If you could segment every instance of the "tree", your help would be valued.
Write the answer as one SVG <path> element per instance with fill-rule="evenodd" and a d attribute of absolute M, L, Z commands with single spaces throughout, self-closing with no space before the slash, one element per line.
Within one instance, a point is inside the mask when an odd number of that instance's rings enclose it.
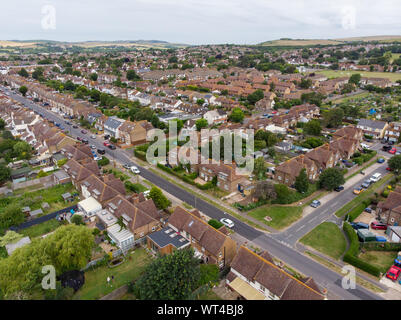
<path fill-rule="evenodd" d="M 263 157 L 258 157 L 254 162 L 254 174 L 259 178 L 257 179 L 262 180 L 265 176 L 267 166 Z"/>
<path fill-rule="evenodd" d="M 28 90 L 29 89 L 25 86 L 21 86 L 19 89 L 19 92 L 24 96 L 25 96 Z"/>
<path fill-rule="evenodd" d="M 296 178 L 295 183 L 295 188 L 298 192 L 303 193 L 307 192 L 309 187 L 309 183 L 305 167 L 304 169 L 301 170 L 299 174 Z"/>
<path fill-rule="evenodd" d="M 191 293 L 195 290 L 200 278 L 200 273 L 199 260 L 194 257 L 194 252 L 191 247 L 190 249 L 176 250 L 171 254 L 159 257 L 150 264 L 146 269 L 144 275 L 139 278 L 135 284 L 134 291 L 136 296 L 142 300 L 183 300 L 189 297 Z"/>
<path fill-rule="evenodd" d="M 13 151 L 17 154 L 19 159 L 29 159 L 31 156 L 32 148 L 28 143 L 24 141 L 19 141 L 21 142 L 17 142 L 13 147 Z"/>
<path fill-rule="evenodd" d="M 75 224 L 76 225 L 85 225 L 85 221 L 84 223 L 83 218 L 81 215 L 76 214 L 75 213 L 71 219 L 71 222 Z"/>
<path fill-rule="evenodd" d="M 43 79 L 43 75 L 44 71 L 43 67 L 38 67 L 33 71 L 32 75 L 32 79 L 33 78 L 40 81 L 41 80 Z"/>
<path fill-rule="evenodd" d="M 6 126 L 6 122 L 2 119 L 0 117 L 0 130 L 4 130 L 5 126 Z"/>
<path fill-rule="evenodd" d="M 333 109 L 332 109 L 326 113 L 324 115 L 325 122 L 327 127 L 332 128 L 334 128 L 340 126 L 344 117 L 344 111 L 342 110 L 343 109 L 338 107 Z"/>
<path fill-rule="evenodd" d="M 142 79 L 138 76 L 136 72 L 134 71 L 136 70 L 128 70 L 126 76 L 127 80 L 134 81 Z"/>
<path fill-rule="evenodd" d="M 345 180 L 342 172 L 339 170 L 335 168 L 330 168 L 325 170 L 324 170 L 321 174 L 319 178 L 319 183 L 320 187 L 325 189 L 331 191 L 345 183 Z"/>
<path fill-rule="evenodd" d="M 244 114 L 241 108 L 237 107 L 235 108 L 234 108 L 229 118 L 232 122 L 241 123 L 243 123 L 242 122 L 244 118 Z"/>
<path fill-rule="evenodd" d="M 29 77 L 29 74 L 25 68 L 21 68 L 19 72 L 18 73 L 19 75 L 26 78 Z"/>
<path fill-rule="evenodd" d="M 153 200 L 155 204 L 158 209 L 164 209 L 168 208 L 171 204 L 171 201 L 166 197 L 164 195 L 160 189 L 156 187 L 154 187 L 150 190 L 149 195 L 149 197 Z"/>
<path fill-rule="evenodd" d="M 110 161 L 107 157 L 103 156 L 102 155 L 102 159 L 98 160 L 98 165 L 101 166 L 105 166 L 109 164 L 110 162 Z"/>
<path fill-rule="evenodd" d="M 393 156 L 388 162 L 390 169 L 391 169 L 398 174 L 401 170 L 401 155 L 396 155 L 398 156 Z"/>
<path fill-rule="evenodd" d="M 8 244 L 17 242 L 24 237 L 23 236 L 23 235 L 18 233 L 14 231 L 8 230 L 4 236 L 2 237 L 0 237 L 0 247 L 3 247 L 7 245 Z"/>
<path fill-rule="evenodd" d="M 41 282 L 43 278 L 42 267 L 48 265 L 53 265 L 58 275 L 70 270 L 80 270 L 85 266 L 90 258 L 94 243 L 94 237 L 90 229 L 83 226 L 78 226 L 72 224 L 60 227 L 53 233 L 45 238 L 34 239 L 31 244 L 26 245 L 14 251 L 12 255 L 4 259 L 0 259 L 0 286 L 6 298 L 11 298 L 27 297 Z"/>
<path fill-rule="evenodd" d="M 304 132 L 308 134 L 316 136 L 320 135 L 322 129 L 320 123 L 320 121 L 314 119 L 312 120 L 311 120 L 304 125 Z"/>
<path fill-rule="evenodd" d="M 310 79 L 301 79 L 301 81 L 299 85 L 302 89 L 309 89 L 312 85 L 312 80 Z"/>
<path fill-rule="evenodd" d="M 90 75 L 90 79 L 93 81 L 97 81 L 98 77 L 98 74 L 96 73 L 91 73 Z"/>
<path fill-rule="evenodd" d="M 195 123 L 197 130 L 197 131 L 201 131 L 201 129 L 206 128 L 208 125 L 208 121 L 206 119 L 202 118 L 202 119 L 197 120 Z"/>
<path fill-rule="evenodd" d="M 359 86 L 361 78 L 361 75 L 359 74 L 353 74 L 349 79 L 349 83 L 352 84 L 357 85 L 355 86 Z"/>
<path fill-rule="evenodd" d="M 2 184 L 8 180 L 10 179 L 11 173 L 11 169 L 7 167 L 2 165 L 1 167 L 0 165 L 0 184 Z"/>
<path fill-rule="evenodd" d="M 9 205 L 8 205 L 0 215 L 0 229 L 8 229 L 9 227 L 18 225 L 24 222 L 25 221 L 25 217 L 17 203 L 13 203 Z"/>
<path fill-rule="evenodd" d="M 263 90 L 259 89 L 253 92 L 253 93 L 248 95 L 247 98 L 248 102 L 254 105 L 255 103 L 264 98 L 264 94 Z"/>

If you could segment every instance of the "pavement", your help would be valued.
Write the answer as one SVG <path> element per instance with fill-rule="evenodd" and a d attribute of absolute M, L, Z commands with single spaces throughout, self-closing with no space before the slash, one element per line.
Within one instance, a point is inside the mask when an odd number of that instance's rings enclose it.
<path fill-rule="evenodd" d="M 293 246 L 287 243 L 255 229 L 234 217 L 229 218 L 235 222 L 234 231 L 251 242 L 275 256 L 304 275 L 313 277 L 316 283 L 341 299 L 348 300 L 381 300 L 384 298 L 358 285 L 355 289 L 345 289 L 341 287 L 342 276 L 318 263 L 301 253 Z M 56 114 L 24 97 L 14 93 L 10 90 L 0 86 L 3 91 L 8 92 L 13 99 L 20 102 L 30 109 L 40 112 L 48 119 L 61 123 L 68 129 L 71 137 L 84 137 L 89 140 L 89 144 L 93 144 L 98 148 L 105 149 L 107 157 L 120 163 L 127 164 L 136 165 L 141 172 L 140 175 L 144 178 L 175 197 L 189 204 L 214 219 L 220 219 L 228 215 L 218 208 L 196 196 L 135 163 L 132 159 L 132 155 L 125 151 L 118 149 L 114 151 L 104 147 L 101 137 L 94 139 L 89 138 L 90 134 L 82 134 L 80 128 L 75 129 L 70 125 L 66 125 L 64 120 L 60 115 Z M 318 221 L 326 219 L 328 215 L 331 215 L 335 207 L 341 207 L 345 202 L 353 198 L 348 192 L 344 191 L 336 198 L 319 208 L 320 214 L 309 215 L 309 221 L 308 225 L 317 225 Z M 294 227 L 296 232 L 305 232 L 299 227 Z"/>

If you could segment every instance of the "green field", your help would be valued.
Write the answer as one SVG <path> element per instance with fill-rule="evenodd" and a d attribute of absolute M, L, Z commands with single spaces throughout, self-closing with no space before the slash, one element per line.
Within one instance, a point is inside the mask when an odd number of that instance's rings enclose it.
<path fill-rule="evenodd" d="M 324 222 L 318 226 L 300 240 L 300 242 L 321 252 L 335 259 L 339 259 L 346 250 L 346 240 L 342 232 L 336 224 L 329 222 Z"/>
<path fill-rule="evenodd" d="M 139 277 L 144 271 L 146 267 L 151 261 L 151 259 L 144 249 L 136 249 L 134 253 L 127 255 L 125 262 L 118 266 L 110 269 L 108 266 L 102 266 L 94 269 L 90 269 L 85 272 L 85 285 L 74 295 L 73 299 L 78 300 L 96 300 L 110 293 L 116 289 L 131 282 Z M 114 277 L 114 282 L 109 285 L 107 283 L 107 277 L 111 278 L 112 274 Z"/>
<path fill-rule="evenodd" d="M 50 220 L 19 231 L 19 233 L 23 234 L 24 236 L 28 236 L 32 239 L 33 238 L 38 237 L 51 232 L 53 231 L 61 225 L 61 223 L 55 219 Z"/>
<path fill-rule="evenodd" d="M 272 206 L 268 205 L 268 206 L 261 207 L 249 212 L 250 216 L 259 220 L 271 227 L 278 230 L 282 229 L 290 225 L 299 219 L 302 215 L 302 208 L 294 206 Z M 268 221 L 264 219 L 267 215 L 273 220 L 268 222 Z"/>
<path fill-rule="evenodd" d="M 393 264 L 394 260 L 397 256 L 397 252 L 393 251 L 388 252 L 382 251 L 367 251 L 364 253 L 360 253 L 358 257 L 364 261 L 365 261 L 380 269 L 383 273 L 387 271 Z"/>
<path fill-rule="evenodd" d="M 318 71 L 315 73 L 319 74 L 323 74 L 329 78 L 348 77 L 349 77 L 354 74 L 359 74 L 363 77 L 378 78 L 387 78 L 394 82 L 398 80 L 401 80 L 401 73 L 379 72 L 374 72 L 354 71 L 350 71 L 330 70 L 321 70 L 323 71 Z"/>

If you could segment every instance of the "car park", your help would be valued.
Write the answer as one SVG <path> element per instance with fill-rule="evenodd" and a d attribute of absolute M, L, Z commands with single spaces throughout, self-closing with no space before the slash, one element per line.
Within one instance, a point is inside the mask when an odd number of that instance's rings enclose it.
<path fill-rule="evenodd" d="M 364 229 L 369 229 L 369 225 L 365 223 L 360 222 L 356 223 L 352 222 L 351 225 L 355 230 Z"/>
<path fill-rule="evenodd" d="M 338 188 L 337 186 L 334 190 L 337 192 L 340 192 L 344 190 L 344 186 L 340 186 Z"/>
<path fill-rule="evenodd" d="M 387 230 L 387 226 L 386 224 L 375 221 L 371 223 L 371 228 L 375 230 Z"/>
<path fill-rule="evenodd" d="M 231 220 L 226 218 L 222 218 L 221 220 L 220 218 L 220 222 L 224 225 L 229 228 L 233 228 L 234 226 L 234 222 Z"/>
<path fill-rule="evenodd" d="M 393 265 L 388 271 L 385 276 L 391 280 L 396 281 L 398 278 L 401 272 L 401 268 L 396 266 L 397 265 Z"/>
<path fill-rule="evenodd" d="M 321 204 L 321 202 L 317 200 L 314 200 L 310 205 L 311 207 L 316 208 L 320 206 Z"/>
<path fill-rule="evenodd" d="M 357 195 L 359 195 L 362 191 L 363 193 L 363 188 L 359 187 L 359 188 L 354 189 L 353 193 Z"/>

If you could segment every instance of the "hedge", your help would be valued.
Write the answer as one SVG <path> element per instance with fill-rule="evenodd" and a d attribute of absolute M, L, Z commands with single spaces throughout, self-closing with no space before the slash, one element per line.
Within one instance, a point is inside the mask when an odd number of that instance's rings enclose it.
<path fill-rule="evenodd" d="M 359 252 L 360 245 L 358 237 L 354 230 L 350 224 L 344 221 L 343 228 L 344 232 L 346 233 L 350 242 L 350 246 L 348 250 L 344 256 L 343 261 L 348 263 L 377 277 L 379 277 L 381 272 L 378 268 L 358 258 L 357 255 Z"/>
<path fill-rule="evenodd" d="M 220 221 L 213 219 L 212 219 L 208 221 L 208 224 L 212 226 L 213 228 L 217 229 L 217 230 L 223 226 L 223 225 Z"/>
<path fill-rule="evenodd" d="M 193 185 L 202 190 L 207 190 L 212 188 L 215 187 L 215 186 L 212 181 L 210 181 L 203 185 L 200 184 L 195 182 L 187 176 L 185 175 L 181 175 L 170 168 L 158 163 L 157 166 L 158 168 L 175 176 L 179 178 L 185 182 L 189 184 Z"/>
<path fill-rule="evenodd" d="M 361 247 L 365 249 L 365 250 L 374 251 L 401 251 L 401 243 L 393 243 L 387 242 L 383 243 L 379 242 L 364 242 L 366 243 L 361 243 Z"/>
<path fill-rule="evenodd" d="M 146 159 L 146 152 L 135 149 L 134 152 L 135 157 L 136 157 L 144 161 L 148 161 Z"/>
<path fill-rule="evenodd" d="M 345 220 L 349 219 L 347 220 L 351 222 L 352 222 L 357 218 L 358 218 L 361 213 L 370 205 L 372 200 L 371 199 L 367 199 L 358 205 L 354 208 L 345 216 Z"/>

